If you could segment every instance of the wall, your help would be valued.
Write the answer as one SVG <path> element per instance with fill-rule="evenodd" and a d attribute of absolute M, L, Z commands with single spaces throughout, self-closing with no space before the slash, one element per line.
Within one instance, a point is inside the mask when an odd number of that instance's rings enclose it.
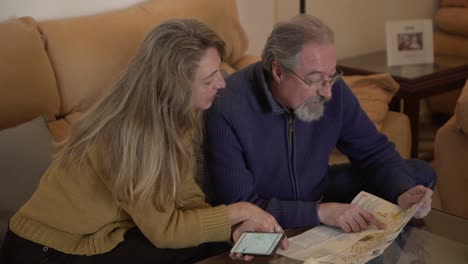
<path fill-rule="evenodd" d="M 385 21 L 390 20 L 432 18 L 438 4 L 439 0 L 342 0 L 306 0 L 306 12 L 320 18 L 334 30 L 337 50 L 338 59 L 354 56 L 365 53 L 385 49 Z M 271 1 L 257 0 L 253 1 L 245 0 L 237 0 L 241 17 L 241 21 L 251 41 L 248 51 L 253 54 L 259 54 L 274 23 L 288 19 L 299 13 L 299 0 L 279 0 Z"/>
<path fill-rule="evenodd" d="M 249 39 L 249 46 L 247 53 L 254 55 L 260 55 L 267 38 L 271 31 L 276 20 L 275 13 L 275 2 L 271 0 L 236 0 L 239 12 L 240 21 Z"/>
<path fill-rule="evenodd" d="M 385 21 L 394 20 L 432 18 L 438 2 L 438 0 L 365 0 L 308 0 L 306 7 L 307 13 L 314 15 L 320 18 L 332 28 L 335 32 L 335 42 L 337 49 L 337 54 L 338 58 L 342 58 L 349 57 L 373 51 L 382 50 L 386 49 L 385 40 Z"/>
<path fill-rule="evenodd" d="M 90 15 L 105 11 L 115 10 L 126 7 L 139 2 L 143 2 L 145 0 L 98 0 L 100 1 L 92 0 L 0 0 L 0 21 L 10 18 L 24 16 L 31 16 L 38 20 L 61 18 L 83 15 Z"/>
<path fill-rule="evenodd" d="M 319 17 L 332 27 L 336 34 L 337 58 L 343 58 L 378 50 L 385 49 L 385 38 L 384 29 L 386 20 L 421 18 L 432 18 L 438 0 L 314 0 L 307 0 L 306 7 L 308 13 Z M 92 14 L 122 8 L 146 0 L 108 0 L 102 1 L 86 0 L 0 0 L 0 21 L 8 18 L 28 15 L 40 20 Z M 288 19 L 299 13 L 299 0 L 237 0 L 241 23 L 248 36 L 250 44 L 247 52 L 254 55 L 260 55 L 264 44 L 275 22 Z"/>

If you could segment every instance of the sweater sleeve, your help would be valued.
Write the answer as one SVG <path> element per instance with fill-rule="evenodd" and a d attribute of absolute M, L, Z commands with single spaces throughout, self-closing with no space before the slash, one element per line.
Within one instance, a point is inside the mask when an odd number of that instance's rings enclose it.
<path fill-rule="evenodd" d="M 178 206 L 173 202 L 168 202 L 164 211 L 158 210 L 152 200 L 148 200 L 137 206 L 126 204 L 121 204 L 122 208 L 130 215 L 135 223 L 142 232 L 156 247 L 163 248 L 177 248 L 192 247 L 206 242 L 225 241 L 229 241 L 231 234 L 231 230 L 228 215 L 227 207 L 223 205 L 212 207 L 204 202 L 204 196 L 200 189 L 192 177 L 188 177 L 182 184 L 178 192 L 183 202 L 183 206 Z"/>
<path fill-rule="evenodd" d="M 370 175 L 368 184 L 371 189 L 380 191 L 375 194 L 396 204 L 399 195 L 416 185 L 411 178 L 411 170 L 396 150 L 395 145 L 386 138 L 386 136 L 377 131 L 375 126 L 361 107 L 357 99 L 348 87 L 344 83 L 341 85 L 343 112 L 343 119 L 342 126 L 337 146 L 339 150 L 348 156 L 351 162 Z"/>
<path fill-rule="evenodd" d="M 208 193 L 213 193 L 214 197 L 210 197 L 215 204 L 222 203 L 230 204 L 241 201 L 246 201 L 251 202 L 273 215 L 283 228 L 291 228 L 305 226 L 315 226 L 319 224 L 317 213 L 317 203 L 301 201 L 272 199 L 266 199 L 257 194 L 255 188 L 254 177 L 248 168 L 246 161 L 243 156 L 243 149 L 228 117 L 212 108 L 207 113 L 205 117 L 206 125 L 205 151 L 206 165 L 208 176 L 210 180 L 211 188 Z"/>

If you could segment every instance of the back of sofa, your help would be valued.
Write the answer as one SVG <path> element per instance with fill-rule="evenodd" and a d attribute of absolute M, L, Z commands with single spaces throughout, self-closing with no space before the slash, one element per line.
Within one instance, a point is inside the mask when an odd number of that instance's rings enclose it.
<path fill-rule="evenodd" d="M 51 65 L 40 33 L 37 28 L 36 22 L 31 18 L 22 18 L 7 21 L 0 23 L 0 125 L 0 130 L 6 128 L 15 126 L 31 120 L 40 115 L 46 112 L 50 118 L 59 114 L 61 108 L 59 95 L 54 73 Z"/>
<path fill-rule="evenodd" d="M 43 113 L 51 121 L 88 108 L 105 88 L 110 87 L 135 54 L 145 35 L 155 26 L 166 20 L 176 18 L 195 18 L 205 23 L 216 31 L 226 42 L 226 67 L 232 66 L 241 59 L 247 48 L 247 37 L 240 24 L 235 0 L 220 1 L 214 0 L 151 0 L 123 10 L 90 16 L 38 22 L 29 17 L 0 22 L 0 97 L 2 101 L 0 105 L 0 129 L 16 126 L 33 119 Z"/>
<path fill-rule="evenodd" d="M 118 77 L 136 53 L 145 35 L 155 26 L 168 19 L 181 18 L 195 18 L 205 23 L 219 34 L 226 41 L 226 52 L 225 63 L 232 65 L 237 61 L 245 51 L 247 47 L 247 39 L 238 19 L 236 1 L 200 0 L 157 0 L 147 2 L 119 11 L 91 16 L 40 22 L 38 25 L 43 35 L 50 61 L 54 69 L 61 100 L 61 116 L 66 116 L 71 113 L 87 109 L 95 100 L 103 90 L 108 88 Z"/>

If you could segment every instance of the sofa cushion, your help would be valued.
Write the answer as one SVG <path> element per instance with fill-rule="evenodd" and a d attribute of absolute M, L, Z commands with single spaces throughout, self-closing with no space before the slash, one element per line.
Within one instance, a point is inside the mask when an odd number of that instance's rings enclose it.
<path fill-rule="evenodd" d="M 0 131 L 0 169 L 2 177 L 0 187 L 0 239 L 3 239 L 7 226 L 8 220 L 32 194 L 36 188 L 42 175 L 49 165 L 52 153 L 52 140 L 44 119 L 40 116 L 33 120 L 16 127 L 5 129 Z"/>
<path fill-rule="evenodd" d="M 468 37 L 468 8 L 456 7 L 447 7 L 443 8 L 439 8 L 435 16 L 435 21 L 438 26 L 445 32 L 457 35 Z"/>
<path fill-rule="evenodd" d="M 56 77 L 62 105 L 61 115 L 65 115 L 81 108 L 86 108 L 101 94 L 103 90 L 109 87 L 135 54 L 145 34 L 150 28 L 150 23 L 146 14 L 142 8 L 133 7 L 125 10 L 92 16 L 49 21 L 39 23 L 39 27 L 46 42 L 49 56 L 56 73 Z"/>
<path fill-rule="evenodd" d="M 371 120 L 376 126 L 379 131 L 382 128 L 383 122 L 388 112 L 388 106 L 392 98 L 399 89 L 399 85 L 388 73 L 383 73 L 381 74 L 376 74 L 364 76 L 344 76 L 343 79 L 351 89 L 358 99 L 360 104 Z"/>
<path fill-rule="evenodd" d="M 49 55 L 56 72 L 56 76 L 61 96 L 62 108 L 61 114 L 65 115 L 75 111 L 82 111 L 89 107 L 104 89 L 108 88 L 117 78 L 118 74 L 125 68 L 136 53 L 145 35 L 155 26 L 166 20 L 176 18 L 195 18 L 205 23 L 216 31 L 226 42 L 226 56 L 225 61 L 229 64 L 240 58 L 247 48 L 247 38 L 239 23 L 237 13 L 235 1 L 201 0 L 153 0 L 122 10 L 92 16 L 72 18 L 41 22 L 39 26 L 46 41 Z"/>
<path fill-rule="evenodd" d="M 0 129 L 14 126 L 33 119 L 46 111 L 51 118 L 60 111 L 60 101 L 53 71 L 50 63 L 40 34 L 36 26 L 36 22 L 31 18 L 25 17 L 18 19 L 8 20 L 0 23 L 0 97 L 3 101 L 0 105 Z"/>
<path fill-rule="evenodd" d="M 440 32 L 433 32 L 434 44 L 434 50 L 435 54 L 440 55 L 448 55 L 452 56 L 468 58 L 468 38 L 466 37 Z"/>
<path fill-rule="evenodd" d="M 361 106 L 379 131 L 385 129 L 383 126 L 388 113 L 388 106 L 392 98 L 399 89 L 399 85 L 389 74 L 383 73 L 385 74 L 360 75 L 352 76 L 343 76 L 343 79 L 350 88 L 357 98 Z M 329 158 L 329 165 L 336 165 L 345 163 L 349 163 L 349 160 L 346 156 L 336 149 L 334 149 Z M 408 122 L 407 120 L 400 120 L 405 118 L 398 115 L 390 120 L 392 121 L 398 119 L 398 121 L 391 123 Z M 393 128 L 392 124 L 389 129 L 387 126 L 386 130 Z M 409 156 L 405 153 L 400 154 Z M 403 134 L 402 138 L 405 138 Z"/>
<path fill-rule="evenodd" d="M 468 135 L 468 79 L 457 102 L 455 110 L 455 114 L 456 120 L 459 126 L 464 133 Z"/>

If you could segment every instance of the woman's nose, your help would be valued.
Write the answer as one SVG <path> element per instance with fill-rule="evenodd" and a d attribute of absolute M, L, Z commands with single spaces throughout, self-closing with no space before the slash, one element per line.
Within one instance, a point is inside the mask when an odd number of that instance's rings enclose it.
<path fill-rule="evenodd" d="M 224 77 L 221 73 L 220 71 L 217 76 L 217 80 L 216 87 L 214 88 L 219 89 L 224 89 L 226 85 L 226 83 Z"/>

